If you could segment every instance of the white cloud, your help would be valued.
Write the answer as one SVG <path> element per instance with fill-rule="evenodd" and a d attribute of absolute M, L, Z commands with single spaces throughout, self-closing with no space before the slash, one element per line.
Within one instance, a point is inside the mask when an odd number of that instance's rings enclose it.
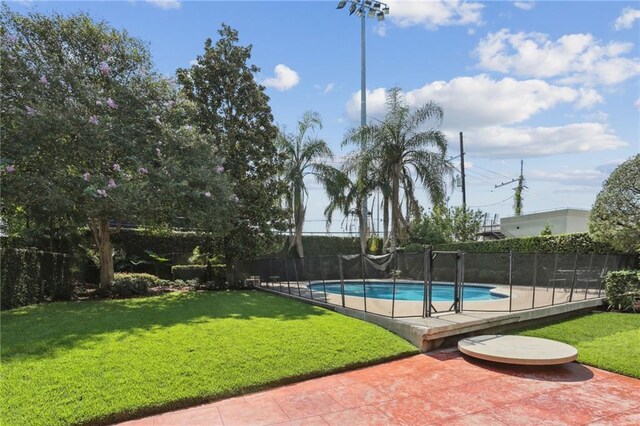
<path fill-rule="evenodd" d="M 330 82 L 332 83 L 328 83 L 325 87 L 323 93 L 326 94 L 331 93 L 329 92 L 333 91 L 335 84 L 334 82 Z"/>
<path fill-rule="evenodd" d="M 514 73 L 521 76 L 540 78 L 558 77 L 560 82 L 567 84 L 582 83 L 592 85 L 596 84 L 613 85 L 620 83 L 640 73 L 640 59 L 623 57 L 634 48 L 632 43 L 614 42 L 606 44 L 596 39 L 590 34 L 570 34 L 562 36 L 556 41 L 550 40 L 546 34 L 534 33 L 511 33 L 507 28 L 495 33 L 491 33 L 480 42 L 475 52 L 479 59 L 478 66 L 483 69 L 505 73 Z"/>
<path fill-rule="evenodd" d="M 436 29 L 441 26 L 481 24 L 483 4 L 476 2 L 471 2 L 460 0 L 440 0 L 418 1 L 387 0 L 391 11 L 388 18 L 397 25 L 401 27 L 418 26 L 422 26 L 429 29 Z"/>
<path fill-rule="evenodd" d="M 194 66 L 198 65 L 198 60 L 196 59 L 192 59 L 189 63 L 190 66 Z"/>
<path fill-rule="evenodd" d="M 563 126 L 553 127 L 513 127 L 491 126 L 465 132 L 465 148 L 477 156 L 509 158 L 538 157 L 562 154 L 591 152 L 617 149 L 628 145 L 620 139 L 606 126 L 600 123 L 574 123 Z"/>
<path fill-rule="evenodd" d="M 292 88 L 298 84 L 300 80 L 298 73 L 292 69 L 283 64 L 277 64 L 274 70 L 275 77 L 268 78 L 264 80 L 262 84 L 266 87 L 271 87 L 275 89 L 280 91 L 284 91 L 288 90 Z"/>
<path fill-rule="evenodd" d="M 527 173 L 527 179 L 532 180 L 551 182 L 568 185 L 589 186 L 600 186 L 609 174 L 597 169 L 580 169 L 556 171 L 537 170 L 533 169 Z"/>
<path fill-rule="evenodd" d="M 634 24 L 635 20 L 640 20 L 640 9 L 624 8 L 620 16 L 615 20 L 614 26 L 616 30 L 626 29 L 630 29 Z"/>
<path fill-rule="evenodd" d="M 152 5 L 166 10 L 173 9 L 179 9 L 181 8 L 181 4 L 180 0 L 144 0 L 148 3 L 152 4 Z"/>
<path fill-rule="evenodd" d="M 602 97 L 593 89 L 577 89 L 570 87 L 553 85 L 541 80 L 527 80 L 521 81 L 510 78 L 495 80 L 483 74 L 472 77 L 458 77 L 448 81 L 437 81 L 405 93 L 406 102 L 413 108 L 433 100 L 443 107 L 445 114 L 443 127 L 454 129 L 468 129 L 481 127 L 521 123 L 538 113 L 549 110 L 562 103 L 574 104 L 576 108 L 586 108 L 603 101 Z M 380 119 L 384 116 L 385 88 L 378 88 L 367 92 L 367 115 Z M 360 116 L 360 91 L 352 95 L 346 106 L 348 117 L 355 120 Z"/>
<path fill-rule="evenodd" d="M 514 2 L 514 6 L 518 8 L 523 10 L 528 11 L 533 9 L 535 5 L 535 1 L 533 0 L 528 0 L 526 1 L 518 1 Z"/>
<path fill-rule="evenodd" d="M 640 109 L 640 98 L 638 98 L 635 102 L 634 104 L 635 108 Z"/>
<path fill-rule="evenodd" d="M 385 37 L 387 32 L 387 27 L 385 23 L 384 22 L 380 22 L 375 26 L 373 31 L 374 31 L 375 34 L 381 37 Z"/>

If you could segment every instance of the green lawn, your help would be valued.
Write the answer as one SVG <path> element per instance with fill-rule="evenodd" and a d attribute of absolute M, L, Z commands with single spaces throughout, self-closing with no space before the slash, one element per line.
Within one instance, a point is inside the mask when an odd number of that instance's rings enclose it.
<path fill-rule="evenodd" d="M 177 293 L 159 297 L 110 301 L 44 304 L 1 313 L 1 361 L 2 392 L 0 414 L 3 425 L 57 425 L 73 423 L 104 423 L 216 399 L 415 353 L 416 349 L 406 341 L 379 327 L 323 309 L 276 296 L 251 291 L 245 292 Z"/>
<path fill-rule="evenodd" d="M 640 378 L 640 314 L 629 314 L 609 312 L 601 312 L 587 315 L 541 327 L 529 328 L 518 332 L 517 334 L 551 339 L 567 343 L 578 349 L 578 361 L 599 368 L 633 377 Z"/>

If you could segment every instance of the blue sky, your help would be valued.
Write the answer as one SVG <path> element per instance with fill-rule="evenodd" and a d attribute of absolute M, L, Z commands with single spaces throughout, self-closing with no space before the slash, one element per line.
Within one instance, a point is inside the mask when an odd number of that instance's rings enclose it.
<path fill-rule="evenodd" d="M 401 87 L 412 107 L 433 99 L 445 109 L 445 119 L 441 127 L 449 137 L 451 157 L 459 155 L 458 132 L 465 132 L 468 205 L 503 217 L 513 215 L 512 184 L 494 190 L 493 186 L 517 177 L 522 158 L 528 187 L 524 195 L 524 213 L 564 207 L 590 208 L 605 178 L 617 164 L 640 151 L 640 6 L 638 2 L 597 1 L 417 1 L 411 2 L 389 1 L 391 12 L 381 25 L 374 18 L 366 21 L 368 116 L 382 118 L 385 88 Z M 159 71 L 172 76 L 178 67 L 185 67 L 202 52 L 205 38 L 216 38 L 221 21 L 239 30 L 241 44 L 253 44 L 252 62 L 262 69 L 258 78 L 267 88 L 276 122 L 292 129 L 304 110 L 316 110 L 323 116 L 324 127 L 319 133 L 335 151 L 337 161 L 349 151 L 340 147 L 345 130 L 359 123 L 360 55 L 360 19 L 334 7 L 338 1 L 294 2 L 182 2 L 174 0 L 106 2 L 9 2 L 13 10 L 69 13 L 84 11 L 147 42 Z M 327 202 L 320 187 L 309 181 L 310 197 L 305 231 L 325 232 L 322 212 Z M 331 231 L 347 231 L 350 226 L 337 216 Z M 460 189 L 452 187 L 449 205 L 461 204 Z M 430 202 L 423 196 L 423 205 L 428 208 Z"/>

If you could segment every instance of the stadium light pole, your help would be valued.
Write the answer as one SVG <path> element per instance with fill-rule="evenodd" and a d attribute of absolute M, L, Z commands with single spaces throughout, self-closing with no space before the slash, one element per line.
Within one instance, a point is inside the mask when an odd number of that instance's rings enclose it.
<path fill-rule="evenodd" d="M 363 128 L 366 124 L 366 32 L 366 17 L 375 17 L 379 21 L 385 20 L 385 15 L 389 14 L 389 7 L 385 2 L 370 0 L 340 0 L 337 5 L 336 9 L 342 9 L 349 3 L 349 15 L 357 14 L 361 21 L 361 105 L 361 118 L 360 123 Z M 364 223 L 361 227 L 361 237 L 366 234 L 366 228 L 368 220 L 368 197 L 366 194 L 362 204 L 361 213 Z M 365 249 L 362 245 L 361 240 L 361 250 L 364 254 Z"/>

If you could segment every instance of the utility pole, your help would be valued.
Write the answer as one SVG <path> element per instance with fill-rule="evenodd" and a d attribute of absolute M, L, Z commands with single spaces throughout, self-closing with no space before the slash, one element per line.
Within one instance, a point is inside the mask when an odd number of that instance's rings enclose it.
<path fill-rule="evenodd" d="M 461 167 L 461 173 L 462 195 L 462 203 L 463 211 L 466 211 L 466 194 L 465 177 L 464 154 L 463 139 L 463 132 L 459 132 L 460 140 L 460 145 Z"/>
<path fill-rule="evenodd" d="M 522 214 L 523 200 L 522 196 L 523 190 L 527 187 L 524 185 L 523 164 L 523 159 L 520 163 L 521 167 L 520 170 L 520 174 L 518 178 L 494 186 L 494 188 L 498 188 L 515 182 L 519 182 L 515 189 L 514 200 L 514 212 L 516 216 L 520 216 Z"/>

